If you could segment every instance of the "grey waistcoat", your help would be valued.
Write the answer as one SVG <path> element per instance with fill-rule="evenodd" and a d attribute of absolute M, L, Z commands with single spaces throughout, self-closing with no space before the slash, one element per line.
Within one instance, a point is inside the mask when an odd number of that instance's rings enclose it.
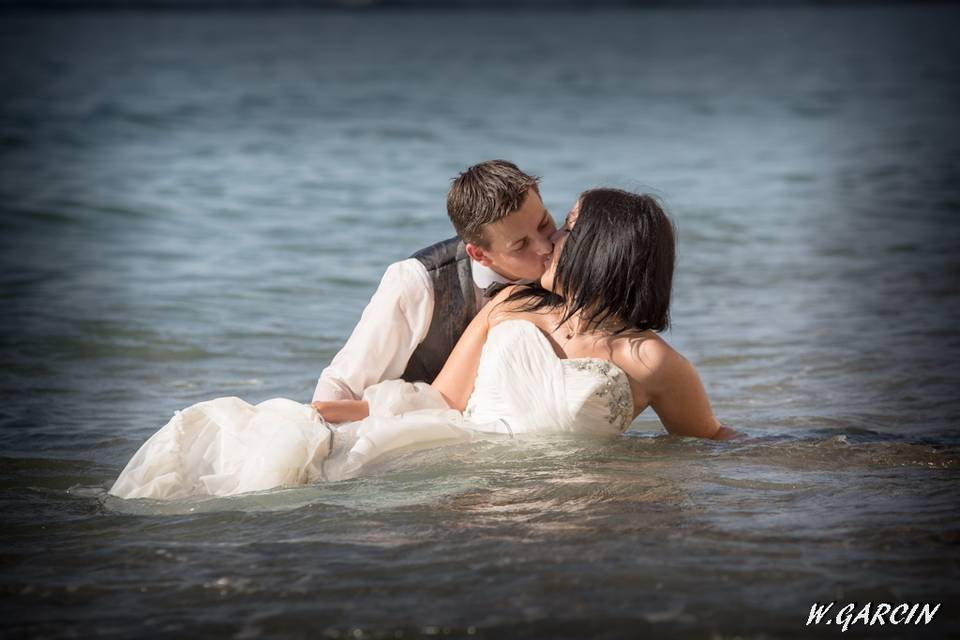
<path fill-rule="evenodd" d="M 432 382 L 440 371 L 462 333 L 477 313 L 477 289 L 472 278 L 471 261 L 465 250 L 464 245 L 458 238 L 454 237 L 421 250 L 412 256 L 424 265 L 433 284 L 434 294 L 434 307 L 429 329 L 425 338 L 413 353 L 402 376 L 403 380 Z"/>

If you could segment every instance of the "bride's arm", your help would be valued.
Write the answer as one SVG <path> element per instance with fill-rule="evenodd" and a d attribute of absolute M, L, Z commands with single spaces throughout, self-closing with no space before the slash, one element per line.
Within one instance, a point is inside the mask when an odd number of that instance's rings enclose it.
<path fill-rule="evenodd" d="M 472 320 L 460 338 L 431 386 L 439 392 L 450 407 L 463 412 L 473 390 L 478 370 L 481 352 L 490 328 L 508 311 L 507 306 L 499 304 L 508 297 L 515 287 L 506 287 L 493 298 Z"/>
<path fill-rule="evenodd" d="M 720 440 L 729 439 L 741 434 L 723 425 L 714 415 L 707 395 L 696 369 L 689 361 L 667 344 L 658 340 L 645 340 L 635 352 L 632 358 L 630 376 L 638 375 L 644 379 L 650 404 L 669 433 L 674 435 L 707 438 Z"/>

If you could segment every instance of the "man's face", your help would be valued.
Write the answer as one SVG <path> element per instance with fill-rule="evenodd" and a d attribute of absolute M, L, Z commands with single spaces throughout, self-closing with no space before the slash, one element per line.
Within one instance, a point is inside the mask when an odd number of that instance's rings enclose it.
<path fill-rule="evenodd" d="M 498 221 L 483 226 L 483 233 L 488 242 L 487 249 L 468 243 L 466 247 L 468 254 L 474 259 L 510 280 L 538 280 L 548 265 L 553 249 L 551 237 L 556 230 L 555 222 L 543 205 L 538 193 L 532 187 L 527 192 L 521 207 Z"/>

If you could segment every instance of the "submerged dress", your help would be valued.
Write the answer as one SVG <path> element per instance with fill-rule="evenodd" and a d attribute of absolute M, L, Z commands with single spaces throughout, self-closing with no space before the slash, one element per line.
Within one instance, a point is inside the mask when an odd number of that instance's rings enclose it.
<path fill-rule="evenodd" d="M 474 388 L 464 413 L 449 408 L 439 393 L 426 384 L 391 380 L 372 386 L 363 394 L 371 409 L 369 418 L 337 425 L 328 425 L 310 405 L 278 397 L 253 406 L 233 396 L 198 403 L 180 411 L 140 447 L 121 473 L 108 493 L 123 498 L 173 499 L 207 495 L 225 496 L 277 487 L 354 478 L 390 454 L 472 441 L 495 434 L 562 433 L 620 434 L 633 419 L 632 395 L 627 375 L 613 363 L 597 358 L 560 359 L 539 329 L 527 320 L 509 320 L 492 327 L 482 351 Z"/>

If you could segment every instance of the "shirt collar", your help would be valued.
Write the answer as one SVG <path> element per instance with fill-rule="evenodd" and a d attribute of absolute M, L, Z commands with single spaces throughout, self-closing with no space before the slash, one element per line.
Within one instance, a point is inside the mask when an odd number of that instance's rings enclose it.
<path fill-rule="evenodd" d="M 471 273 L 473 281 L 480 289 L 485 290 L 495 283 L 506 284 L 529 283 L 529 280 L 518 280 L 516 281 L 506 278 L 492 269 L 481 264 L 475 260 L 471 259 Z"/>

